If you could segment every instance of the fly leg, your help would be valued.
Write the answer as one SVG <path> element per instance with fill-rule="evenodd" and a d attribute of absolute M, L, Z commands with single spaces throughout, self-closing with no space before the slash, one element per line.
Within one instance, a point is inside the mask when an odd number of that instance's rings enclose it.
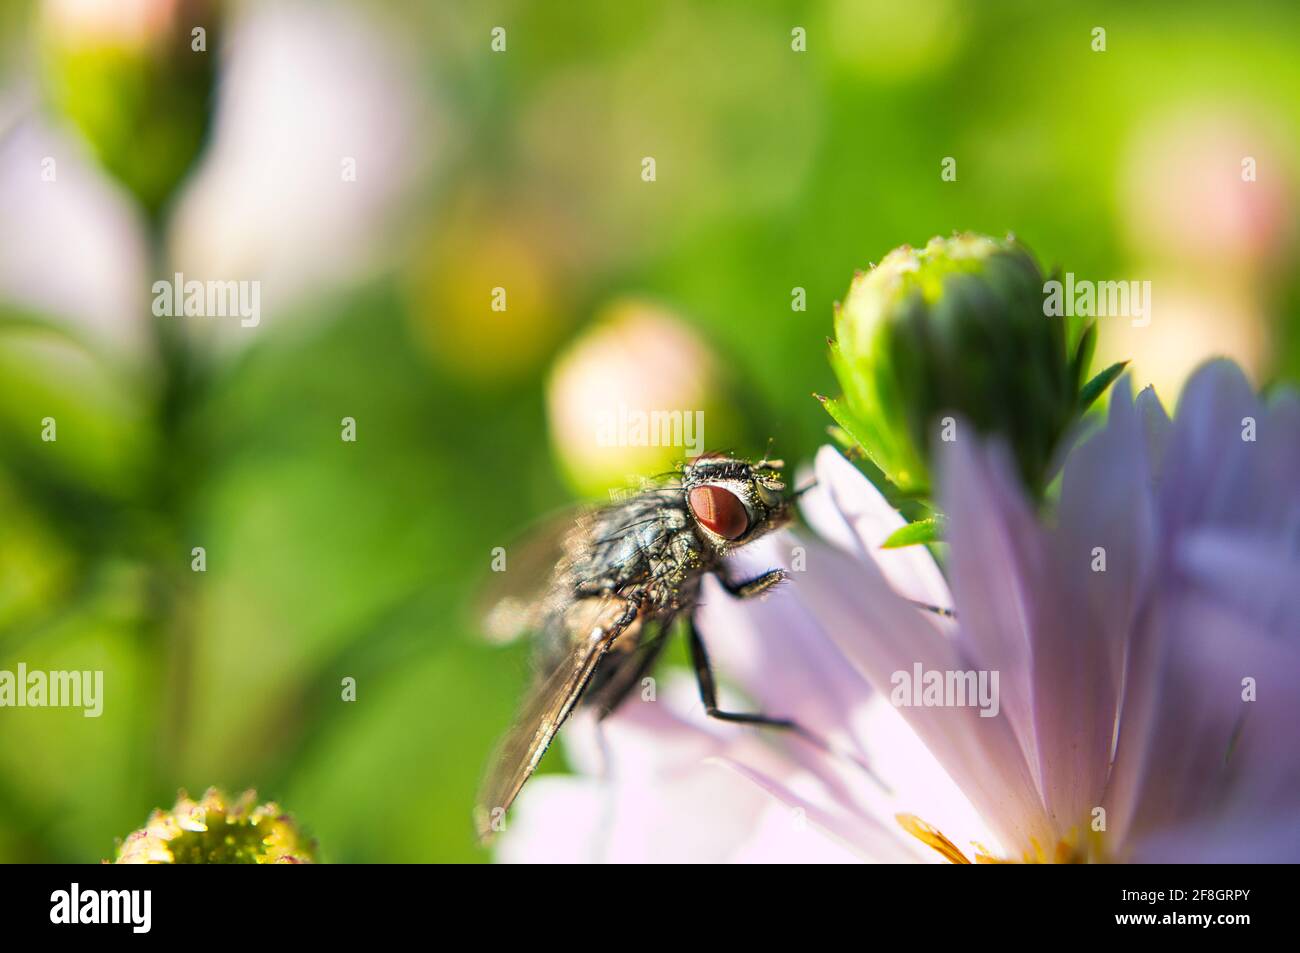
<path fill-rule="evenodd" d="M 734 598 L 747 599 L 763 595 L 789 577 L 788 572 L 782 569 L 774 569 L 748 580 L 741 582 L 733 582 L 722 576 L 721 580 L 724 587 Z M 956 614 L 953 610 L 915 600 L 907 600 L 917 608 L 945 618 L 957 619 Z"/>
<path fill-rule="evenodd" d="M 889 790 L 865 762 L 851 753 L 836 748 L 792 719 L 773 717 L 759 713 L 743 713 L 723 711 L 717 707 L 717 693 L 715 680 L 707 652 L 696 628 L 692 622 L 687 622 L 690 651 L 702 702 L 708 716 L 722 721 L 746 724 L 778 729 L 793 733 L 827 754 L 846 757 L 884 789 Z"/>
<path fill-rule="evenodd" d="M 760 714 L 725 712 L 717 708 L 716 684 L 706 650 L 697 630 L 692 622 L 688 622 L 690 650 L 702 701 L 709 716 L 719 720 L 751 724 L 791 731 L 800 735 L 819 747 L 826 748 L 825 744 L 792 720 L 775 718 Z M 773 569 L 749 580 L 734 582 L 719 574 L 723 586 L 734 598 L 745 599 L 755 598 L 769 591 L 787 578 L 788 574 L 784 569 Z"/>
<path fill-rule="evenodd" d="M 718 720 L 755 725 L 791 731 L 823 750 L 830 752 L 831 748 L 827 743 L 791 719 L 773 717 L 758 713 L 740 713 L 720 710 L 717 706 L 717 693 L 715 679 L 705 646 L 694 624 L 688 622 L 689 645 L 701 698 L 707 715 Z"/>
<path fill-rule="evenodd" d="M 822 746 L 818 740 L 795 722 L 789 719 L 775 718 L 760 714 L 728 712 L 720 710 L 717 706 L 716 684 L 706 650 L 695 626 L 688 622 L 689 646 L 702 702 L 709 717 L 724 721 L 752 724 L 792 731 L 809 739 Z"/>
<path fill-rule="evenodd" d="M 783 569 L 774 569 L 746 581 L 740 582 L 732 582 L 724 577 L 720 577 L 724 587 L 734 598 L 747 599 L 757 597 L 769 591 L 787 578 L 789 574 Z"/>

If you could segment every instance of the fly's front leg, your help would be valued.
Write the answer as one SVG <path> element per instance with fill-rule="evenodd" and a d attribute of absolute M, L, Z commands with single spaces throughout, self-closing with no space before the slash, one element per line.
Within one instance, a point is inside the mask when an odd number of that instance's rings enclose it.
<path fill-rule="evenodd" d="M 839 750 L 795 721 L 787 718 L 778 718 L 759 713 L 742 713 L 723 711 L 717 707 L 716 683 L 705 647 L 693 622 L 688 622 L 687 627 L 691 656 L 696 675 L 702 702 L 709 717 L 728 722 L 748 724 L 790 731 L 826 753 L 845 757 L 863 771 L 884 790 L 890 790 L 864 761 L 851 752 Z"/>
<path fill-rule="evenodd" d="M 763 595 L 788 578 L 788 573 L 783 569 L 774 569 L 746 581 L 740 582 L 733 582 L 724 576 L 720 577 L 724 587 L 733 597 L 741 599 L 749 599 Z"/>
<path fill-rule="evenodd" d="M 759 725 L 793 731 L 811 739 L 814 738 L 794 721 L 782 718 L 775 718 L 761 714 L 728 712 L 720 710 L 717 706 L 717 694 L 715 680 L 705 647 L 693 623 L 688 623 L 689 644 L 702 702 L 708 715 L 719 720 Z"/>

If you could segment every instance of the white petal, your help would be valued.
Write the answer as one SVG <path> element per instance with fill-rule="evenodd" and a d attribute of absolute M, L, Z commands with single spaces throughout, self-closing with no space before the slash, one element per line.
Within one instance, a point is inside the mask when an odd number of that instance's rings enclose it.
<path fill-rule="evenodd" d="M 847 858 L 844 851 L 814 831 L 804 835 L 769 795 L 718 762 L 734 756 L 775 778 L 785 779 L 797 767 L 767 742 L 761 730 L 709 720 L 697 708 L 693 679 L 681 672 L 664 677 L 656 702 L 633 698 L 598 726 L 594 718 L 581 716 L 565 727 L 565 747 L 596 773 L 578 778 L 539 777 L 529 782 L 515 807 L 497 853 L 500 861 L 574 861 L 634 863 L 706 863 L 750 861 L 812 862 Z"/>
<path fill-rule="evenodd" d="M 495 858 L 499 863 L 594 863 L 601 859 L 601 822 L 608 793 L 599 782 L 591 778 L 548 775 L 532 779 L 508 817 L 507 828 L 496 847 Z"/>
<path fill-rule="evenodd" d="M 952 607 L 948 587 L 927 548 L 921 545 L 885 550 L 880 547 L 888 537 L 907 523 L 862 473 L 831 446 L 822 446 L 816 457 L 817 484 L 801 496 L 801 509 L 809 523 L 821 536 L 841 549 L 874 561 L 897 592 L 907 598 L 944 608 Z"/>

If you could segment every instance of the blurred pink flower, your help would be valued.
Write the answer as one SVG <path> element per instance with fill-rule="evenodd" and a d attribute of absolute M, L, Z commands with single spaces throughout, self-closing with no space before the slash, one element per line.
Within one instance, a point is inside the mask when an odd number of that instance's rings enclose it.
<path fill-rule="evenodd" d="M 1140 123 L 1120 167 L 1117 183 L 1119 222 L 1133 255 L 1132 273 L 1151 282 L 1150 325 L 1111 320 L 1101 338 L 1097 361 L 1131 360 L 1133 373 L 1161 390 L 1181 385 L 1195 368 L 1210 356 L 1231 356 L 1256 380 L 1268 378 L 1279 357 L 1271 342 L 1281 313 L 1297 236 L 1296 156 L 1272 121 L 1241 101 L 1219 106 L 1198 102 Z"/>
<path fill-rule="evenodd" d="M 25 97 L 17 96 L 0 101 L 0 303 L 17 305 L 61 323 L 115 355 L 132 360 L 143 360 L 148 342 L 148 253 L 143 219 L 130 196 L 103 173 L 78 139 L 34 115 Z"/>
<path fill-rule="evenodd" d="M 50 30 L 64 40 L 136 48 L 159 42 L 169 27 L 182 13 L 180 0 L 45 0 L 41 10 Z"/>
<path fill-rule="evenodd" d="M 419 186 L 436 160 L 445 117 L 425 88 L 412 45 L 381 13 L 348 5 L 323 7 L 301 1 L 241 7 L 220 50 L 221 82 L 211 139 L 168 215 L 166 261 L 152 260 L 144 217 L 135 199 L 103 172 L 80 138 L 40 116 L 36 93 L 22 86 L 0 98 L 0 299 L 62 321 L 100 346 L 136 361 L 149 360 L 151 283 L 181 273 L 192 279 L 256 281 L 268 325 L 287 312 L 310 314 L 307 304 L 365 280 L 399 259 L 409 218 L 419 211 Z M 52 29 L 62 35 L 133 44 L 145 42 L 182 7 L 171 0 L 59 0 L 46 6 Z M 241 345 L 254 338 L 238 321 L 185 323 L 184 328 L 198 339 Z"/>
<path fill-rule="evenodd" d="M 222 83 L 210 146 L 177 204 L 168 235 L 173 269 L 204 279 L 261 280 L 263 302 L 272 320 L 296 304 L 321 299 L 390 265 L 417 198 L 418 179 L 433 165 L 443 115 L 426 96 L 409 42 L 376 11 L 361 7 L 292 2 L 247 6 L 234 21 L 223 55 Z M 198 326 L 237 342 L 248 340 L 248 333 L 228 324 Z"/>
<path fill-rule="evenodd" d="M 828 447 L 817 458 L 818 486 L 804 497 L 807 519 L 835 548 L 780 538 L 745 558 L 792 563 L 783 547 L 805 544 L 808 569 L 763 604 L 736 603 L 710 582 L 698 624 L 722 671 L 735 679 L 755 707 L 800 719 L 816 733 L 866 759 L 887 789 L 847 762 L 794 739 L 727 733 L 706 723 L 696 703 L 685 717 L 634 701 L 607 722 L 610 778 L 555 779 L 542 796 L 526 790 L 503 859 L 541 859 L 582 815 L 608 819 L 586 831 L 610 860 L 637 859 L 620 845 L 652 841 L 658 859 L 688 859 L 700 825 L 714 833 L 713 855 L 808 860 L 829 849 L 820 835 L 866 859 L 1193 861 L 1300 860 L 1300 641 L 1300 403 L 1290 394 L 1262 404 L 1234 364 L 1216 361 L 1195 374 L 1171 423 L 1150 389 L 1133 400 L 1126 380 L 1117 385 L 1107 425 L 1069 455 L 1054 520 L 1044 523 L 1030 510 L 1001 448 L 958 438 L 941 461 L 941 494 L 950 522 L 949 589 L 926 549 L 879 550 L 901 519 L 856 469 Z M 974 707 L 891 707 L 892 676 L 919 663 L 928 671 L 997 671 L 1001 677 L 998 715 L 984 718 Z M 748 780 L 806 824 L 799 837 L 751 804 L 725 771 Z M 908 600 L 956 606 L 959 624 L 918 610 Z M 719 775 L 692 793 L 678 784 L 711 766 Z M 561 785 L 582 786 L 584 803 L 552 796 Z"/>
<path fill-rule="evenodd" d="M 1128 239 L 1137 253 L 1154 260 L 1175 259 L 1194 274 L 1196 269 L 1256 271 L 1287 263 L 1296 233 L 1293 157 L 1276 131 L 1260 119 L 1248 119 L 1249 105 L 1237 103 L 1229 109 L 1210 110 L 1203 102 L 1141 125 L 1120 172 L 1119 197 Z"/>

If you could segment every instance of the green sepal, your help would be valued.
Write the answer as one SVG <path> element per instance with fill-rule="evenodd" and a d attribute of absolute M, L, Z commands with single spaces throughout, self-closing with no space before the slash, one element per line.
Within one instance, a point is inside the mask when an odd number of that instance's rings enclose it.
<path fill-rule="evenodd" d="M 946 527 L 946 520 L 937 516 L 909 523 L 892 533 L 881 545 L 881 549 L 897 549 L 915 545 L 941 542 L 943 532 Z"/>
<path fill-rule="evenodd" d="M 1095 376 L 1081 389 L 1079 397 L 1079 409 L 1080 413 L 1087 410 L 1121 374 L 1129 362 L 1121 361 L 1110 366 Z"/>

